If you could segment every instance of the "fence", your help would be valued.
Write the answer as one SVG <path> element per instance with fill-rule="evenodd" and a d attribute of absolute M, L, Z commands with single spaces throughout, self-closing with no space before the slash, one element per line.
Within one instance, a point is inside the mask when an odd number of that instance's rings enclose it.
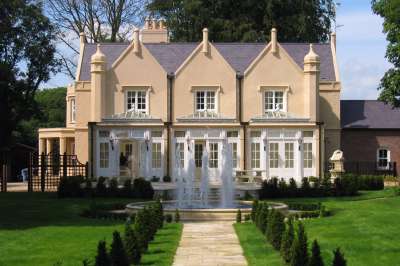
<path fill-rule="evenodd" d="M 397 176 L 397 166 L 396 162 L 388 162 L 388 163 L 387 167 L 381 168 L 383 167 L 379 167 L 377 162 L 365 161 L 344 161 L 344 169 L 346 173 L 350 173 L 360 175 L 380 175 Z M 328 172 L 332 167 L 332 163 L 328 162 L 327 164 L 326 162 L 325 170 Z"/>
<path fill-rule="evenodd" d="M 88 163 L 84 164 L 80 163 L 75 155 L 66 155 L 50 154 L 46 155 L 43 153 L 40 155 L 33 153 L 30 157 L 30 161 L 28 169 L 28 191 L 33 192 L 38 191 L 45 192 L 52 191 L 56 191 L 58 187 L 61 177 L 81 176 L 88 177 Z"/>

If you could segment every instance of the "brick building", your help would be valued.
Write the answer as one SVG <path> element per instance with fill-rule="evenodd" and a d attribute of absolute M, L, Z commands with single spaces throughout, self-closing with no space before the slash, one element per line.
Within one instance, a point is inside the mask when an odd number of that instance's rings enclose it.
<path fill-rule="evenodd" d="M 400 108 L 394 108 L 380 101 L 374 100 L 341 100 L 341 124 L 342 128 L 341 137 L 341 147 L 347 160 L 362 162 L 375 162 L 378 169 L 382 170 L 389 169 L 392 165 L 395 161 L 398 174 L 400 170 Z"/>

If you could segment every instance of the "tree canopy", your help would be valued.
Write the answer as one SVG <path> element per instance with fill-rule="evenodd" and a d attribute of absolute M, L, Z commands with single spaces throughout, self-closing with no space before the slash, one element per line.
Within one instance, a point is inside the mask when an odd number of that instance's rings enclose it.
<path fill-rule="evenodd" d="M 381 90 L 379 99 L 389 103 L 396 107 L 400 107 L 400 1 L 394 0 L 372 0 L 372 8 L 374 12 L 384 18 L 383 30 L 387 35 L 388 44 L 386 52 L 386 57 L 391 64 L 394 66 L 386 72 L 381 80 L 380 85 L 378 89 Z"/>
<path fill-rule="evenodd" d="M 323 42 L 328 40 L 331 29 L 331 24 L 335 17 L 335 8 L 332 0 L 300 0 L 296 1 L 290 0 L 245 0 L 239 1 L 230 0 L 151 0 L 147 7 L 150 13 L 165 18 L 172 35 L 172 41 L 201 41 L 202 28 L 208 27 L 211 41 L 228 42 L 263 42 L 269 40 L 271 27 L 276 27 L 279 31 L 279 40 L 297 42 Z"/>
<path fill-rule="evenodd" d="M 20 0 L 9 0 L 5 1 L 0 1 L 0 115 L 0 148 L 6 148 L 12 145 L 15 140 L 13 133 L 20 121 L 29 117 L 35 112 L 37 107 L 33 99 L 36 91 L 41 83 L 49 80 L 50 75 L 58 70 L 58 61 L 54 58 L 55 48 L 53 41 L 55 40 L 55 33 L 54 28 L 48 18 L 43 15 L 42 8 L 38 1 Z"/>

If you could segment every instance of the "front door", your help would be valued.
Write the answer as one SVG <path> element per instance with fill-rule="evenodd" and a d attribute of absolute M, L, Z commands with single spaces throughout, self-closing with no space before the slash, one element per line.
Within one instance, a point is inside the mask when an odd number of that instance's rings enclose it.
<path fill-rule="evenodd" d="M 200 181 L 201 177 L 202 167 L 202 159 L 203 153 L 205 146 L 205 141 L 197 140 L 196 139 L 194 148 L 195 166 L 195 179 L 196 181 Z"/>

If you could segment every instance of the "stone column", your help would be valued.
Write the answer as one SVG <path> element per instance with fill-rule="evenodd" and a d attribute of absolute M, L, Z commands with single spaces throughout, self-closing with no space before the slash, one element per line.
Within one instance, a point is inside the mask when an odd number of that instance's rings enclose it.
<path fill-rule="evenodd" d="M 44 138 L 39 138 L 39 149 L 38 151 L 40 156 L 43 152 L 46 152 L 46 139 Z"/>
<path fill-rule="evenodd" d="M 51 138 L 47 138 L 46 141 L 46 154 L 48 154 L 52 151 L 53 145 L 53 140 Z"/>
<path fill-rule="evenodd" d="M 64 155 L 64 154 L 66 151 L 66 138 L 64 137 L 60 137 L 59 140 L 59 153 L 60 155 Z"/>

